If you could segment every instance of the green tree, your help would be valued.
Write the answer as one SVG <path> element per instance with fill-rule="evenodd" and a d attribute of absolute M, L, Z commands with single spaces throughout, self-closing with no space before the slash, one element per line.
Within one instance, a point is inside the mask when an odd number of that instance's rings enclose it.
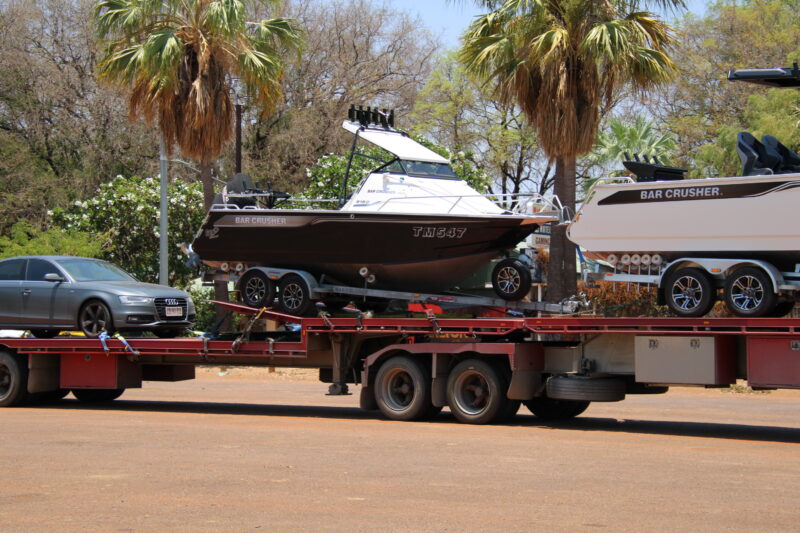
<path fill-rule="evenodd" d="M 741 165 L 735 148 L 737 132 L 747 130 L 757 135 L 770 134 L 785 140 L 784 144 L 796 143 L 797 117 L 791 115 L 798 104 L 792 102 L 800 91 L 769 89 L 751 84 L 727 81 L 727 71 L 733 68 L 790 66 L 792 61 L 800 61 L 800 4 L 795 0 L 722 0 L 710 4 L 703 18 L 687 17 L 677 27 L 676 39 L 678 43 L 673 56 L 679 72 L 674 81 L 657 92 L 645 105 L 678 139 L 677 158 L 681 165 L 689 168 L 691 177 L 740 175 Z"/>
<path fill-rule="evenodd" d="M 64 255 L 90 257 L 102 257 L 102 242 L 93 234 L 70 229 L 52 228 L 45 230 L 40 230 L 27 221 L 23 220 L 13 225 L 8 236 L 0 236 L 0 258 L 30 255 Z"/>
<path fill-rule="evenodd" d="M 99 76 L 130 90 L 129 107 L 131 118 L 143 118 L 149 123 L 156 121 L 168 148 L 176 143 L 184 156 L 198 161 L 206 209 L 212 204 L 214 196 L 211 166 L 231 138 L 233 118 L 231 95 L 232 77 L 238 78 L 263 114 L 269 114 L 280 100 L 285 52 L 299 50 L 301 46 L 300 30 L 292 19 L 276 18 L 247 22 L 247 5 L 253 3 L 277 6 L 278 1 L 247 2 L 240 0 L 98 0 L 95 5 L 95 20 L 99 35 L 108 45 L 98 69 Z"/>
<path fill-rule="evenodd" d="M 536 141 L 535 132 L 525 119 L 517 105 L 494 99 L 491 89 L 471 76 L 452 53 L 441 58 L 426 84 L 420 92 L 412 113 L 413 130 L 430 136 L 440 143 L 468 157 L 481 169 L 493 178 L 490 187 L 491 192 L 504 195 L 531 192 L 543 194 L 552 187 L 552 168 Z M 502 196 L 505 207 L 513 208 L 517 201 Z"/>
<path fill-rule="evenodd" d="M 93 235 L 102 250 L 101 257 L 119 265 L 142 281 L 155 282 L 158 276 L 160 187 L 158 179 L 137 177 L 127 178 L 118 175 L 113 181 L 101 185 L 93 197 L 83 201 L 77 201 L 67 209 L 53 209 L 52 216 L 54 226 L 70 231 L 76 231 Z M 168 186 L 170 216 L 168 229 L 170 250 L 169 257 L 170 283 L 185 286 L 195 273 L 184 265 L 187 258 L 179 250 L 178 245 L 183 242 L 190 242 L 203 219 L 202 190 L 199 183 L 174 182 Z"/>
<path fill-rule="evenodd" d="M 469 70 L 483 79 L 493 81 L 499 99 L 518 104 L 537 132 L 540 143 L 547 155 L 556 161 L 555 192 L 564 205 L 574 209 L 576 193 L 576 161 L 578 156 L 589 152 L 594 145 L 600 121 L 601 105 L 610 102 L 618 89 L 627 84 L 638 90 L 645 90 L 655 83 L 666 81 L 675 68 L 666 51 L 671 42 L 670 28 L 650 13 L 640 10 L 646 4 L 676 7 L 685 5 L 682 0 L 638 1 L 632 0 L 505 0 L 497 9 L 476 19 L 466 32 L 459 56 Z M 574 245 L 567 240 L 564 227 L 555 227 L 552 234 L 548 299 L 557 300 L 576 292 L 575 259 Z"/>

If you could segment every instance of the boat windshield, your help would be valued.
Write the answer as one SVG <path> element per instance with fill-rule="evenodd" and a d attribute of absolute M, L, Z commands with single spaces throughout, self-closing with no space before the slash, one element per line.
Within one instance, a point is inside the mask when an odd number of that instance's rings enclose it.
<path fill-rule="evenodd" d="M 109 262 L 87 259 L 63 259 L 58 261 L 59 265 L 70 274 L 71 277 L 77 281 L 137 281 L 133 277 L 123 270 Z"/>
<path fill-rule="evenodd" d="M 460 179 L 451 168 L 449 164 L 401 160 L 396 159 L 377 170 L 393 173 L 404 174 L 415 177 L 458 180 Z"/>

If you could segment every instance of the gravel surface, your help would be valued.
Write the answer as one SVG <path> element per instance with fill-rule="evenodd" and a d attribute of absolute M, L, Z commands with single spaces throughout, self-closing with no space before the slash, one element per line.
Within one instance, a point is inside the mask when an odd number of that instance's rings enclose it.
<path fill-rule="evenodd" d="M 457 424 L 446 410 L 433 422 L 414 423 L 392 422 L 357 409 L 357 396 L 325 397 L 327 385 L 314 382 L 309 372 L 212 368 L 202 370 L 195 382 L 149 383 L 106 406 L 89 407 L 69 397 L 58 405 L 1 409 L 0 532 L 171 531 L 219 531 L 562 532 L 601 531 L 796 532 L 800 518 L 797 502 L 800 497 L 800 391 L 736 394 L 716 390 L 675 389 L 662 396 L 632 396 L 622 403 L 594 404 L 579 418 L 568 423 L 543 424 L 524 410 L 510 425 L 472 426 Z"/>

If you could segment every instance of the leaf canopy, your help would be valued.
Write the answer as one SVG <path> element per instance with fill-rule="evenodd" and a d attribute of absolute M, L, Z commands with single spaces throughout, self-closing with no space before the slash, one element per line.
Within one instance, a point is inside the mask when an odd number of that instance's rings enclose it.
<path fill-rule="evenodd" d="M 274 7 L 280 3 L 274 0 L 98 0 L 94 6 L 95 23 L 99 36 L 107 45 L 98 68 L 99 76 L 130 91 L 129 109 L 131 119 L 143 118 L 148 123 L 157 122 L 169 148 L 176 143 L 184 155 L 206 164 L 219 155 L 232 135 L 233 104 L 230 96 L 234 77 L 238 79 L 264 114 L 269 114 L 280 100 L 285 54 L 292 52 L 301 53 L 303 40 L 301 31 L 295 19 L 275 18 L 253 22 L 247 20 L 248 4 L 261 4 Z"/>

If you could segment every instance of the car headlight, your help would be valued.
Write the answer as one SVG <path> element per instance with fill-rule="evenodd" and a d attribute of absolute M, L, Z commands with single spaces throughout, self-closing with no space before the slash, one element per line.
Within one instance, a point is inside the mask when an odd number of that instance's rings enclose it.
<path fill-rule="evenodd" d="M 153 297 L 139 296 L 124 295 L 119 297 L 121 303 L 125 305 L 138 305 L 151 304 L 154 299 Z"/>

